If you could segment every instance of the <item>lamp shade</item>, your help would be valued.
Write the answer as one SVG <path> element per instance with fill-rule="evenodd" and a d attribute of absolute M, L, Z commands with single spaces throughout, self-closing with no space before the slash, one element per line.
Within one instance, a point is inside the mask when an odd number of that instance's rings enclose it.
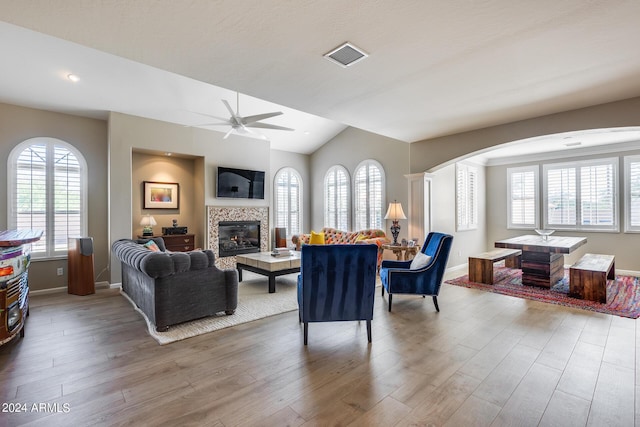
<path fill-rule="evenodd" d="M 390 203 L 384 219 L 391 219 L 393 220 L 406 219 L 406 217 L 401 204 L 400 202 L 394 201 L 394 202 Z"/>
<path fill-rule="evenodd" d="M 150 215 L 145 215 L 147 216 L 143 216 L 140 222 L 140 225 L 144 227 L 151 227 L 157 225 L 157 223 L 154 218 L 154 217 Z"/>

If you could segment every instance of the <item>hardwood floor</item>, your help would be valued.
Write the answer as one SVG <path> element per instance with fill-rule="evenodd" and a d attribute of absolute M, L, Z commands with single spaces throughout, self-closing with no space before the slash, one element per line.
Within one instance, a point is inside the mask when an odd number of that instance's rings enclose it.
<path fill-rule="evenodd" d="M 367 343 L 365 322 L 319 323 L 309 325 L 309 346 L 302 346 L 302 328 L 294 311 L 160 347 L 147 333 L 145 323 L 117 290 L 102 290 L 90 297 L 59 294 L 33 296 L 25 337 L 0 348 L 0 400 L 7 411 L 9 403 L 19 403 L 26 412 L 14 413 L 0 412 L 0 426 L 38 425 L 47 426 L 115 425 L 188 426 L 324 426 L 333 425 L 366 426 L 633 426 L 637 417 L 640 379 L 636 321 L 520 299 L 443 284 L 439 300 L 441 312 L 437 314 L 430 298 L 395 295 L 392 314 L 378 292 L 373 323 L 373 344 Z"/>

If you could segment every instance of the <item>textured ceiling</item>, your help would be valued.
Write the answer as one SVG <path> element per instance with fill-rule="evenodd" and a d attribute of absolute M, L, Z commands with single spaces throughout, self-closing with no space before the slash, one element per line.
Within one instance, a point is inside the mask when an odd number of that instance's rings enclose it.
<path fill-rule="evenodd" d="M 636 54 L 640 39 L 640 1 L 602 1 L 568 0 L 517 1 L 509 0 L 406 1 L 336 0 L 310 1 L 222 1 L 200 0 L 158 1 L 154 0 L 58 2 L 34 0 L 0 2 L 0 20 L 166 71 L 263 100 L 329 120 L 321 124 L 329 137 L 349 125 L 408 142 L 629 98 L 640 95 L 640 55 Z M 142 110 L 151 108 L 143 103 L 135 114 L 182 123 L 196 123 L 199 119 L 184 113 L 186 109 L 222 115 L 221 104 L 207 111 L 206 99 L 195 96 L 193 101 L 187 99 L 154 115 Z M 371 56 L 351 67 L 342 68 L 324 59 L 322 55 L 349 40 Z M 139 73 L 148 80 L 137 83 L 113 68 L 123 85 L 154 87 L 148 73 Z M 300 129 L 285 113 L 281 120 L 271 122 Z M 156 96 L 162 101 L 164 87 L 155 87 Z M 0 100 L 9 98 L 2 93 L 10 89 L 0 87 Z M 307 153 L 315 148 L 293 150 Z M 166 90 L 180 90 L 180 84 Z M 90 71 L 91 57 L 85 63 Z M 265 111 L 246 111 L 252 115 Z"/>

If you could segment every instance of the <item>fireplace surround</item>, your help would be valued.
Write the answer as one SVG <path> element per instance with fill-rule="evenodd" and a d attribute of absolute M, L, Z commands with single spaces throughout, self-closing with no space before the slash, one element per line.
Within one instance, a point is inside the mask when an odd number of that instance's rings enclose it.
<path fill-rule="evenodd" d="M 219 250 L 220 246 L 219 241 L 219 223 L 226 221 L 260 221 L 260 240 L 259 251 L 264 252 L 269 250 L 269 211 L 268 207 L 207 206 L 207 240 L 206 247 L 214 251 L 216 258 L 216 266 L 223 269 L 236 267 L 236 256 L 220 256 Z"/>

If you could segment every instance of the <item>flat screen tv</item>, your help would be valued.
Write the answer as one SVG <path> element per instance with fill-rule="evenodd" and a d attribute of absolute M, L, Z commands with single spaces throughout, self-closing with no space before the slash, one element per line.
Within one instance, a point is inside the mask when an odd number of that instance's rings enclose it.
<path fill-rule="evenodd" d="M 264 199 L 265 172 L 251 170 L 222 167 L 218 167 L 217 174 L 217 190 L 216 197 L 224 198 Z"/>

